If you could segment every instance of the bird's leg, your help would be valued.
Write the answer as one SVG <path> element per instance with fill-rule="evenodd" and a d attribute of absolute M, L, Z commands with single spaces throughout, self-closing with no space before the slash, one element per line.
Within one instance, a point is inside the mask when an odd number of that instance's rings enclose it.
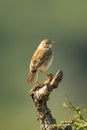
<path fill-rule="evenodd" d="M 36 73 L 36 83 L 38 80 L 38 70 Z"/>
<path fill-rule="evenodd" d="M 38 79 L 39 71 L 37 71 L 36 74 L 36 79 L 35 83 L 36 85 L 39 84 Z"/>

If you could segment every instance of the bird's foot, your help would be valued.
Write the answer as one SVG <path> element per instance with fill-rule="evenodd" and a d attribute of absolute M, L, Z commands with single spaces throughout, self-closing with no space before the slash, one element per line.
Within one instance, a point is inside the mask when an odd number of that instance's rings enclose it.
<path fill-rule="evenodd" d="M 36 80 L 35 86 L 39 86 L 41 84 L 37 81 Z"/>

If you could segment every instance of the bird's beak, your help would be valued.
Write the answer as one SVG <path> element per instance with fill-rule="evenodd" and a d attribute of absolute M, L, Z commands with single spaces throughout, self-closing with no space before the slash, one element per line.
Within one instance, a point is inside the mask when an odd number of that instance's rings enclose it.
<path fill-rule="evenodd" d="M 52 40 L 52 44 L 55 44 L 57 42 L 53 41 Z"/>

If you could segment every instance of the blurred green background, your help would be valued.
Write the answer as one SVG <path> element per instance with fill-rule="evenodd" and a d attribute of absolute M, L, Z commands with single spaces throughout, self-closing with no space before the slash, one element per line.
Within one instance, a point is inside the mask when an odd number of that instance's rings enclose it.
<path fill-rule="evenodd" d="M 29 0 L 0 0 L 0 130 L 27 130 L 32 129 L 39 130 L 39 124 L 36 120 L 36 115 L 33 102 L 29 95 L 28 91 L 32 88 L 33 84 L 28 86 L 25 81 L 27 77 L 29 69 L 29 62 L 34 51 L 37 47 L 39 45 L 40 41 L 46 38 L 57 42 L 53 48 L 54 52 L 54 61 L 48 72 L 55 74 L 59 68 L 60 69 L 63 70 L 64 75 L 63 80 L 60 85 L 59 89 L 54 90 L 50 97 L 50 101 L 47 103 L 52 111 L 53 115 L 58 121 L 63 119 L 67 119 L 71 117 L 71 112 L 64 109 L 62 105 L 66 96 L 70 97 L 71 101 L 72 101 L 77 105 L 83 105 L 83 107 L 87 108 L 87 1 L 85 0 L 84 1 L 76 0 L 71 1 L 67 0 L 66 1 L 62 0 L 49 0 L 45 1 L 37 0 L 39 1 Z M 42 82 L 44 78 L 44 74 L 41 74 L 39 80 Z"/>

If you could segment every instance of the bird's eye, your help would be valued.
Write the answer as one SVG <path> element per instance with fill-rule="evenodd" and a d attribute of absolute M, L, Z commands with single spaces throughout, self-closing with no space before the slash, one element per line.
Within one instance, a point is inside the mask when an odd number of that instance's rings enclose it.
<path fill-rule="evenodd" d="M 45 43 L 48 44 L 48 42 Z"/>

